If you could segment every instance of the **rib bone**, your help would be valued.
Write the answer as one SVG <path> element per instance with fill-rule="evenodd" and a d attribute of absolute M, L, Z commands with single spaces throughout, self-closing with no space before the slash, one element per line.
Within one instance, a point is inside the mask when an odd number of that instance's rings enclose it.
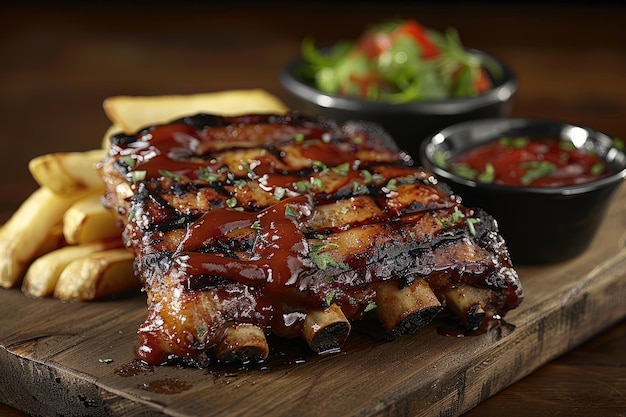
<path fill-rule="evenodd" d="M 302 329 L 302 336 L 312 350 L 318 353 L 323 353 L 335 351 L 341 348 L 350 333 L 351 327 L 349 322 L 338 305 L 334 303 L 326 309 L 317 309 L 309 311 L 304 321 Z"/>
<path fill-rule="evenodd" d="M 266 359 L 269 354 L 269 347 L 263 331 L 260 327 L 249 323 L 238 323 L 231 327 L 227 327 L 221 339 L 215 348 L 215 354 L 218 359 L 224 362 L 228 362 Z"/>
<path fill-rule="evenodd" d="M 411 284 L 402 288 L 398 288 L 398 283 L 393 281 L 386 282 L 378 286 L 376 300 L 377 307 L 374 311 L 387 332 L 389 338 L 395 338 L 404 334 L 413 333 L 430 322 L 442 309 L 441 304 L 425 279 L 415 279 Z"/>

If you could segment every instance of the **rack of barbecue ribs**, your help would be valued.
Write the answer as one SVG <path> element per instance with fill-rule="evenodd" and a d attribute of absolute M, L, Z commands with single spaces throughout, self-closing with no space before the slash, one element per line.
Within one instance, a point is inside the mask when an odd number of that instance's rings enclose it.
<path fill-rule="evenodd" d="M 232 117 L 199 114 L 125 134 L 112 135 L 109 153 L 97 168 L 106 185 L 103 203 L 120 217 L 124 242 L 135 255 L 135 272 L 147 295 L 148 317 L 138 330 L 137 358 L 152 364 L 165 364 L 177 358 L 195 358 L 208 351 L 217 361 L 261 361 L 269 354 L 268 337 L 301 338 L 317 353 L 339 351 L 357 320 L 374 317 L 389 339 L 417 331 L 445 309 L 452 312 L 465 332 L 486 331 L 502 322 L 502 317 L 521 302 L 524 294 L 504 241 L 493 218 L 479 208 L 468 208 L 397 147 L 380 127 L 364 122 L 335 123 L 290 112 L 283 115 L 250 114 Z"/>

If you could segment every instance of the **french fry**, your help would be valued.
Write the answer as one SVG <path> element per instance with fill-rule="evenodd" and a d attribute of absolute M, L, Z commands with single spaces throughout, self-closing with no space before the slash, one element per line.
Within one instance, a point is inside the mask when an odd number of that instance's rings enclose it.
<path fill-rule="evenodd" d="M 63 217 L 63 233 L 68 244 L 82 244 L 121 236 L 121 228 L 117 225 L 115 216 L 107 209 L 103 205 L 101 201 L 101 194 L 96 193 L 94 194 L 89 194 L 77 201 L 66 211 Z"/>
<path fill-rule="evenodd" d="M 115 96 L 105 99 L 103 106 L 108 118 L 126 134 L 130 134 L 149 125 L 167 122 L 181 117 L 203 112 L 226 116 L 257 112 L 282 114 L 287 110 L 286 106 L 276 97 L 261 89 L 243 89 L 185 95 L 135 96 Z"/>
<path fill-rule="evenodd" d="M 100 200 L 104 189 L 104 183 L 97 170 L 97 165 L 106 155 L 112 134 L 123 132 L 129 134 L 149 125 L 161 123 L 195 113 L 204 112 L 227 116 L 250 113 L 285 113 L 288 109 L 278 98 L 260 89 L 251 89 L 184 95 L 147 96 L 141 97 L 117 96 L 106 99 L 102 105 L 112 124 L 102 139 L 102 148 L 84 152 L 57 152 L 36 157 L 29 162 L 29 171 L 41 187 L 29 197 L 0 230 L 0 287 L 11 288 L 21 283 L 23 293 L 35 297 L 53 296 L 67 300 L 91 300 L 139 288 L 139 283 L 133 272 L 133 254 L 122 247 L 121 232 L 114 215 L 104 208 Z"/>
<path fill-rule="evenodd" d="M 67 265 L 77 259 L 79 259 L 97 252 L 122 247 L 121 239 L 113 239 L 106 241 L 99 241 L 87 244 L 67 246 L 57 249 L 37 258 L 28 268 L 24 277 L 21 288 L 23 293 L 32 297 L 40 298 L 52 296 L 60 275 Z"/>
<path fill-rule="evenodd" d="M 50 189 L 59 195 L 68 196 L 83 192 L 104 191 L 104 184 L 96 169 L 96 164 L 103 159 L 106 153 L 105 149 L 95 149 L 90 151 L 80 152 L 62 152 L 46 154 L 33 158 L 29 163 L 29 169 L 33 177 L 39 185 Z"/>
<path fill-rule="evenodd" d="M 70 301 L 86 301 L 99 299 L 114 295 L 126 293 L 140 287 L 139 281 L 134 275 L 133 265 L 134 255 L 128 250 L 124 248 L 117 248 L 93 253 L 74 260 L 65 267 L 59 276 L 54 291 L 53 296 L 59 299 Z"/>
<path fill-rule="evenodd" d="M 77 197 L 63 197 L 44 187 L 40 187 L 29 196 L 3 226 L 0 230 L 0 286 L 7 288 L 13 287 L 20 283 L 27 267 L 49 242 L 50 236 L 56 226 L 60 224 L 64 213 L 75 201 Z"/>
<path fill-rule="evenodd" d="M 63 234 L 63 225 L 59 223 L 50 228 L 49 232 L 46 234 L 45 239 L 38 248 L 36 254 L 35 252 L 34 258 L 37 258 L 46 254 L 54 250 L 64 247 L 67 243 Z"/>

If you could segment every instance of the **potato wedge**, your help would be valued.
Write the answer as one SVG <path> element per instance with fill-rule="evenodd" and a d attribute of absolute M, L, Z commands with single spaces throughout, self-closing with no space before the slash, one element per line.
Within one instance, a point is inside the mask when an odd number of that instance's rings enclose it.
<path fill-rule="evenodd" d="M 228 116 L 249 113 L 284 113 L 288 109 L 278 98 L 261 89 L 243 89 L 185 95 L 137 96 L 115 96 L 105 99 L 103 105 L 105 112 L 113 124 L 119 127 L 123 132 L 128 134 L 136 132 L 140 129 L 153 124 L 166 122 L 197 113 L 204 112 Z"/>
<path fill-rule="evenodd" d="M 64 197 L 57 194 L 46 187 L 40 187 L 29 196 L 3 226 L 0 230 L 0 286 L 7 288 L 13 287 L 20 283 L 27 267 L 43 250 L 55 236 L 49 236 L 61 222 L 65 211 L 75 202 L 78 197 Z"/>
<path fill-rule="evenodd" d="M 88 256 L 96 252 L 124 247 L 120 238 L 106 241 L 99 241 L 87 244 L 68 246 L 54 250 L 38 258 L 29 266 L 24 277 L 21 288 L 23 293 L 31 297 L 40 298 L 52 296 L 60 275 L 67 265 L 75 260 Z"/>
<path fill-rule="evenodd" d="M 68 244 L 81 244 L 119 237 L 123 230 L 117 225 L 117 221 L 114 215 L 102 205 L 101 194 L 88 194 L 73 204 L 65 213 L 63 217 L 63 233 Z"/>
<path fill-rule="evenodd" d="M 104 191 L 104 184 L 96 169 L 96 164 L 103 159 L 106 153 L 105 149 L 95 149 L 90 151 L 80 152 L 63 152 L 47 154 L 33 158 L 29 163 L 29 169 L 32 175 L 39 185 L 46 187 L 60 195 L 67 196 L 78 193 L 100 191 Z"/>
<path fill-rule="evenodd" d="M 63 225 L 59 223 L 50 228 L 49 232 L 45 235 L 45 239 L 37 249 L 37 250 L 33 258 L 37 258 L 46 254 L 54 250 L 64 247 L 67 243 L 63 234 Z"/>
<path fill-rule="evenodd" d="M 139 280 L 135 277 L 133 266 L 134 254 L 125 248 L 117 248 L 93 253 L 70 262 L 63 270 L 59 276 L 54 291 L 53 296 L 59 299 L 70 301 L 89 301 L 125 293 L 140 288 Z"/>

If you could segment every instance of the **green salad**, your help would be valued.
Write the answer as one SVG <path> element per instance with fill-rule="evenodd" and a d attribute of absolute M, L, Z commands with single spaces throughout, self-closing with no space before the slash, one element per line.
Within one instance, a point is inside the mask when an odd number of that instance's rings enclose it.
<path fill-rule="evenodd" d="M 444 33 L 425 28 L 414 20 L 402 20 L 382 23 L 366 31 L 355 41 L 341 41 L 328 49 L 317 49 L 313 38 L 305 38 L 302 43 L 302 56 L 306 63 L 301 74 L 324 93 L 394 103 L 475 96 L 489 90 L 501 75 L 501 68 L 495 60 L 467 52 L 462 44 L 456 30 L 450 28 Z"/>

